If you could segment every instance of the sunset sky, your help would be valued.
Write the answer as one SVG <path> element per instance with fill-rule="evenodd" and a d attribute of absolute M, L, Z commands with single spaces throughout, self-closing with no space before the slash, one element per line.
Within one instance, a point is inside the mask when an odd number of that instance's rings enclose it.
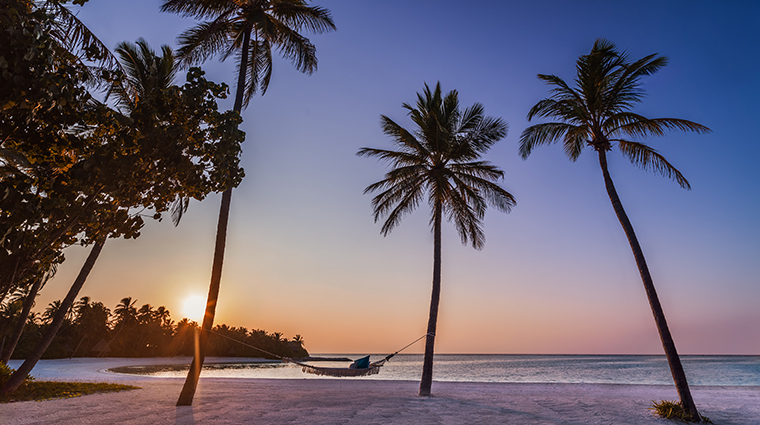
<path fill-rule="evenodd" d="M 648 117 L 673 117 L 696 121 L 714 130 L 707 135 L 673 133 L 647 141 L 690 179 L 692 191 L 682 190 L 674 181 L 637 169 L 615 152 L 609 157 L 612 176 L 642 245 L 679 351 L 683 354 L 760 354 L 760 195 L 759 139 L 760 55 L 760 3 L 700 1 L 575 1 L 321 0 L 315 3 L 332 11 L 338 31 L 309 37 L 316 46 L 320 69 L 310 77 L 299 73 L 287 62 L 277 58 L 269 91 L 243 111 L 245 181 L 233 193 L 227 250 L 216 323 L 303 335 L 309 352 L 390 353 L 425 333 L 432 280 L 432 237 L 425 203 L 386 238 L 371 217 L 370 196 L 361 194 L 366 185 L 381 179 L 387 168 L 373 160 L 354 156 L 359 147 L 390 148 L 390 140 L 380 132 L 381 113 L 412 129 L 401 103 L 413 103 L 425 83 L 459 91 L 462 107 L 481 102 L 487 115 L 504 118 L 510 125 L 510 133 L 485 156 L 506 172 L 502 185 L 517 198 L 517 206 L 509 215 L 490 209 L 485 218 L 486 246 L 481 252 L 461 244 L 451 224 L 444 225 L 442 297 L 436 346 L 437 353 L 543 353 L 658 354 L 663 352 L 629 245 L 609 203 L 594 151 L 586 151 L 575 164 L 565 157 L 560 146 L 539 147 L 525 162 L 517 154 L 519 135 L 529 124 L 525 117 L 531 106 L 548 95 L 548 87 L 535 77 L 539 72 L 573 80 L 576 58 L 589 52 L 596 38 L 607 38 L 636 59 L 655 52 L 668 56 L 671 64 L 643 81 L 647 95 L 636 111 Z M 185 298 L 207 293 L 220 196 L 193 203 L 177 229 L 168 220 L 147 223 L 138 240 L 109 240 L 81 293 L 112 308 L 124 297 L 168 308 L 179 321 Z M 92 0 L 79 10 L 79 17 L 108 47 L 143 36 L 155 49 L 174 41 L 194 21 L 159 12 L 159 0 Z M 75 246 L 66 251 L 67 260 L 39 297 L 36 312 L 65 295 L 88 251 Z M 221 64 L 215 58 L 203 66 L 210 80 L 232 84 L 236 73 L 234 59 Z"/>

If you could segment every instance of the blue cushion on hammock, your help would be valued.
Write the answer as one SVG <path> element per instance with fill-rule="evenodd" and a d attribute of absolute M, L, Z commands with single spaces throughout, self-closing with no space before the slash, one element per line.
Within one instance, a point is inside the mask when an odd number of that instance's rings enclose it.
<path fill-rule="evenodd" d="M 368 356 L 358 359 L 352 364 L 350 368 L 355 369 L 364 369 L 369 368 L 370 358 L 369 354 Z"/>

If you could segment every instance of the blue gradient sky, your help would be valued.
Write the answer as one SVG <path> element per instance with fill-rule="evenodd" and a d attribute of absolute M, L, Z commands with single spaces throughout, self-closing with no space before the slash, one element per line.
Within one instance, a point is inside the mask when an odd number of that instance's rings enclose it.
<path fill-rule="evenodd" d="M 243 156 L 247 177 L 234 194 L 217 323 L 303 335 L 311 352 L 392 352 L 425 332 L 431 285 L 432 242 L 426 206 L 407 218 L 390 236 L 383 238 L 371 217 L 370 196 L 361 194 L 364 187 L 381 178 L 386 169 L 375 161 L 354 156 L 359 146 L 390 147 L 379 128 L 381 113 L 412 127 L 400 104 L 414 101 L 424 82 L 458 90 L 463 107 L 482 102 L 488 115 L 504 118 L 510 125 L 510 134 L 486 156 L 506 172 L 503 186 L 517 198 L 518 205 L 509 216 L 490 210 L 485 220 L 486 248 L 480 252 L 461 245 L 451 226 L 444 227 L 443 284 L 436 351 L 452 353 L 661 353 L 660 343 L 630 249 L 607 198 L 595 155 L 589 151 L 572 164 L 557 146 L 541 147 L 525 162 L 517 156 L 517 143 L 530 107 L 549 93 L 535 74 L 550 73 L 571 81 L 577 57 L 588 52 L 596 38 L 608 38 L 636 58 L 656 52 L 670 57 L 670 65 L 644 82 L 648 95 L 636 111 L 646 116 L 685 118 L 712 127 L 711 135 L 673 134 L 648 141 L 686 175 L 694 189 L 686 192 L 673 182 L 633 167 L 616 153 L 610 157 L 611 172 L 646 255 L 679 351 L 694 354 L 760 354 L 760 226 L 757 219 L 760 146 L 756 129 L 760 91 L 760 3 L 699 1 L 548 1 L 514 2 L 489 1 L 323 0 L 316 3 L 331 10 L 339 31 L 311 37 L 318 49 L 319 71 L 309 78 L 278 59 L 268 94 L 254 99 L 243 115 L 247 136 Z M 133 296 L 141 304 L 165 305 L 179 320 L 182 300 L 192 293 L 206 295 L 220 196 L 211 196 L 202 203 L 194 202 L 179 228 L 167 221 L 147 224 L 138 241 L 109 240 L 82 293 L 113 307 L 122 297 Z M 159 0 L 91 0 L 78 15 L 108 46 L 145 37 L 152 46 L 175 45 L 175 37 L 193 22 L 158 12 Z M 37 309 L 63 296 L 87 254 L 83 248 L 69 248 L 66 263 L 40 297 Z M 232 83 L 235 63 L 212 61 L 203 66 L 212 81 Z"/>

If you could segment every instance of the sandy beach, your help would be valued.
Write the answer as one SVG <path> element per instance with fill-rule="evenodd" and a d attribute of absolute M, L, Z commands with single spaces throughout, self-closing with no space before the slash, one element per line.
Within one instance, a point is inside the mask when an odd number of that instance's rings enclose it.
<path fill-rule="evenodd" d="M 675 388 L 668 386 L 595 384 L 468 383 L 462 382 L 434 382 L 432 398 L 417 397 L 418 381 L 374 381 L 355 379 L 263 379 L 201 378 L 193 407 L 174 407 L 183 381 L 176 378 L 151 378 L 105 372 L 108 368 L 131 365 L 186 363 L 184 359 L 85 359 L 41 361 L 32 373 L 39 380 L 75 380 L 123 383 L 143 387 L 137 390 L 39 402 L 0 404 L 0 423 L 9 425 L 44 424 L 399 424 L 670 424 L 674 422 L 654 417 L 648 409 L 651 399 L 676 399 Z M 760 387 L 694 386 L 693 395 L 701 412 L 717 424 L 760 424 Z M 15 361 L 9 365 L 16 368 L 20 362 Z"/>

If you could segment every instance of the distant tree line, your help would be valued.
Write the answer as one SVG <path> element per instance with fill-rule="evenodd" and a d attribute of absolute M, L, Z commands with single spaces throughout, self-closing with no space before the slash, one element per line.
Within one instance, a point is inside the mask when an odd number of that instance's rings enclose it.
<path fill-rule="evenodd" d="M 130 297 L 123 298 L 112 311 L 102 303 L 85 296 L 80 298 L 66 314 L 63 325 L 45 353 L 44 358 L 97 357 L 145 357 L 192 356 L 194 351 L 197 323 L 184 318 L 178 322 L 172 321 L 169 311 L 164 306 L 154 307 L 148 303 L 136 308 L 136 300 Z M 208 356 L 257 357 L 275 359 L 270 353 L 289 358 L 302 358 L 310 356 L 303 346 L 304 341 L 300 334 L 289 340 L 279 332 L 269 333 L 261 329 L 249 330 L 243 327 L 231 327 L 223 324 L 215 326 L 209 336 Z M 53 301 L 42 312 L 29 312 L 20 340 L 10 358 L 25 359 L 39 342 L 61 306 L 61 301 Z M 27 294 L 19 290 L 0 305 L 0 345 L 4 345 L 9 338 L 21 313 Z M 252 347 L 256 347 L 266 351 L 260 351 Z"/>

